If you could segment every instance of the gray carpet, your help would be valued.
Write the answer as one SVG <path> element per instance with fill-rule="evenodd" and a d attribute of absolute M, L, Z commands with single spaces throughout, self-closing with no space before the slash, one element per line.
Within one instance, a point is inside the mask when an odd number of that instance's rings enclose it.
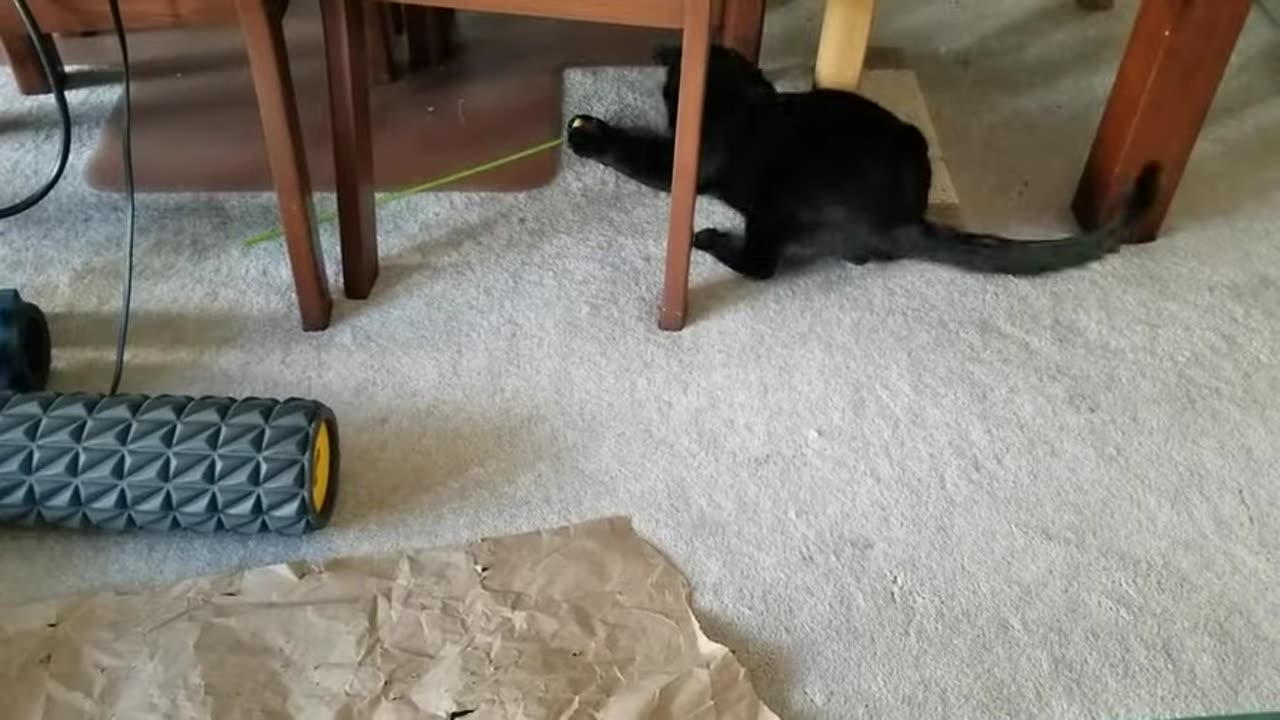
<path fill-rule="evenodd" d="M 1280 34 L 1256 12 L 1231 66 L 1161 242 L 1128 250 L 1094 267 L 1034 280 L 980 277 L 914 262 L 858 268 L 828 264 L 763 285 L 742 282 L 700 256 L 695 262 L 694 321 L 682 335 L 661 334 L 654 325 L 666 208 L 664 198 L 570 157 L 555 185 L 523 196 L 433 195 L 388 207 L 381 218 L 385 274 L 370 302 L 339 302 L 335 327 L 318 336 L 299 333 L 281 247 L 243 249 L 238 240 L 274 223 L 270 196 L 147 196 L 141 202 L 137 318 L 126 390 L 315 396 L 333 404 L 342 422 L 345 460 L 341 508 L 330 531 L 305 539 L 0 533 L 0 603 L 163 580 L 288 558 L 449 543 L 624 512 L 689 575 L 710 634 L 739 652 L 767 702 L 786 718 L 1120 718 L 1280 708 L 1280 242 Z M 1134 10 L 1085 15 L 1068 0 L 886 0 L 876 26 L 876 45 L 900 48 L 921 79 L 969 223 L 1038 236 L 1072 229 L 1067 206 Z M 39 210 L 0 225 L 0 276 L 54 313 L 58 388 L 103 388 L 108 380 L 122 215 L 121 198 L 91 193 L 77 178 L 90 142 L 82 130 L 73 175 Z M 0 86 L 0 145 L 8 196 L 43 173 L 54 135 L 50 103 L 19 101 L 6 78 Z M 764 62 L 776 77 L 801 80 L 813 55 L 818 3 L 795 0 L 772 9 Z M 569 74 L 571 107 L 622 116 L 654 95 L 652 72 L 617 69 Z M 72 106 L 81 122 L 101 122 L 115 90 L 77 91 Z M 734 221 L 722 208 L 705 205 L 703 221 Z"/>

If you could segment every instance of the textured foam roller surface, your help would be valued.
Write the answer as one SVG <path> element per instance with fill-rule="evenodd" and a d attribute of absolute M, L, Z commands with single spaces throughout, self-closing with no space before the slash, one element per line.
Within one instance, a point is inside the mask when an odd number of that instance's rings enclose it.
<path fill-rule="evenodd" d="M 53 525 L 76 528 L 260 532 L 300 534 L 325 526 L 334 506 L 338 466 L 337 429 L 332 410 L 315 400 L 31 393 L 0 393 L 0 524 Z"/>

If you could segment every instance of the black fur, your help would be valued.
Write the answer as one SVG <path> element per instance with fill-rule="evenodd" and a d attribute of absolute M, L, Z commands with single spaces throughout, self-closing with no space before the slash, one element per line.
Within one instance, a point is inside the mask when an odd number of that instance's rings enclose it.
<path fill-rule="evenodd" d="M 802 246 L 814 254 L 839 257 L 853 263 L 912 257 L 942 262 L 970 270 L 1025 275 L 1065 269 L 1099 259 L 1129 239 L 1133 227 L 1155 201 L 1159 171 L 1154 165 L 1143 168 L 1124 213 L 1097 231 L 1057 239 L 1028 241 L 961 231 L 925 219 L 932 172 L 923 133 L 879 105 L 856 94 L 827 90 L 780 94 L 755 66 L 730 50 L 715 47 L 710 57 L 699 170 L 699 192 L 718 197 L 745 216 L 745 236 L 709 228 L 696 233 L 693 244 L 740 274 L 762 280 L 773 276 L 786 246 Z M 664 47 L 654 56 L 667 70 L 663 92 L 669 128 L 663 133 L 623 129 L 589 116 L 576 116 L 570 123 L 567 140 L 575 154 L 599 161 L 648 186 L 667 191 L 671 183 L 674 128 L 679 90 L 680 50 Z"/>

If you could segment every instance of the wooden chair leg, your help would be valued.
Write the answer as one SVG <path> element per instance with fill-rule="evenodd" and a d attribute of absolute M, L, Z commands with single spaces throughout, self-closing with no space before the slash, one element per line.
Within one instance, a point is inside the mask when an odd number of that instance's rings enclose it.
<path fill-rule="evenodd" d="M 18 91 L 25 95 L 36 95 L 52 93 L 53 89 L 49 84 L 34 44 L 28 36 L 20 33 L 10 34 L 0 34 L 0 45 L 8 59 Z M 55 44 L 50 36 L 44 36 L 44 43 L 54 61 L 55 72 L 61 74 L 62 68 Z"/>
<path fill-rule="evenodd" d="M 434 65 L 440 65 L 448 62 L 455 56 L 457 49 L 457 17 L 456 10 L 452 8 L 434 8 L 429 16 L 427 25 L 433 50 L 431 58 Z"/>
<path fill-rule="evenodd" d="M 818 53 L 815 70 L 815 85 L 821 88 L 856 91 L 865 61 L 874 16 L 875 0 L 826 0 L 825 11 L 820 37 Z"/>
<path fill-rule="evenodd" d="M 335 176 L 345 295 L 350 298 L 363 299 L 369 296 L 378 274 L 378 259 L 373 178 L 373 157 L 371 131 L 368 58 L 364 25 L 366 3 L 347 0 L 321 0 L 332 124 Z"/>
<path fill-rule="evenodd" d="M 438 66 L 448 61 L 453 56 L 455 45 L 456 12 L 449 8 L 436 8 L 420 6 L 404 6 L 403 13 L 409 60 L 408 65 L 411 72 Z"/>
<path fill-rule="evenodd" d="M 1135 241 L 1154 240 L 1171 203 L 1178 184 L 1249 11 L 1250 0 L 1143 0 L 1072 205 L 1080 224 L 1089 229 L 1103 224 L 1122 206 L 1141 167 L 1155 160 L 1162 168 L 1160 193 L 1146 223 L 1139 229 Z"/>
<path fill-rule="evenodd" d="M 278 199 L 289 259 L 292 269 L 303 329 L 310 331 L 322 330 L 329 326 L 332 305 L 322 255 L 317 238 L 311 190 L 304 145 L 279 12 L 270 0 L 237 0 L 237 8 L 248 53 L 273 181 Z"/>
<path fill-rule="evenodd" d="M 394 42 L 395 34 L 392 23 L 393 11 L 389 4 L 374 0 L 367 9 L 366 38 L 372 82 L 379 84 L 389 83 L 397 79 L 399 73 L 396 59 Z"/>
<path fill-rule="evenodd" d="M 696 206 L 702 120 L 711 40 L 712 0 L 685 0 L 684 9 L 680 87 L 675 133 L 670 219 L 664 286 L 659 315 L 659 325 L 662 330 L 676 331 L 685 327 L 694 217 Z"/>
<path fill-rule="evenodd" d="M 405 6 L 396 2 L 384 2 L 383 7 L 387 15 L 393 35 L 402 35 L 405 29 L 404 24 L 404 16 L 403 11 Z"/>
<path fill-rule="evenodd" d="M 753 62 L 758 62 L 759 57 L 765 10 L 765 0 L 724 0 L 724 7 L 720 30 L 720 44 L 733 49 Z"/>

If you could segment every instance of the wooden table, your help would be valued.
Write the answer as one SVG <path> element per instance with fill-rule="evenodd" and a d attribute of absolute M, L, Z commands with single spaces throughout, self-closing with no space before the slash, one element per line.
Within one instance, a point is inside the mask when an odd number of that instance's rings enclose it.
<path fill-rule="evenodd" d="M 1249 0 L 1143 0 L 1072 206 L 1080 224 L 1089 229 L 1103 224 L 1124 205 L 1135 177 L 1144 165 L 1155 160 L 1162 168 L 1160 192 L 1155 206 L 1137 235 L 1141 242 L 1156 239 L 1249 10 Z M 819 87 L 856 91 L 870 36 L 876 0 L 826 0 L 814 80 Z M 1113 6 L 1112 0 L 1076 0 L 1083 9 L 1104 10 Z"/>

